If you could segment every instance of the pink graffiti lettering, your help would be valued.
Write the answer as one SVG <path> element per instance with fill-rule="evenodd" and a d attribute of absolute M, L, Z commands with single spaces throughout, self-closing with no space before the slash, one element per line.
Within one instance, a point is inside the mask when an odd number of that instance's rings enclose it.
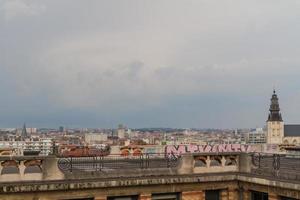
<path fill-rule="evenodd" d="M 208 153 L 213 152 L 215 153 L 220 152 L 218 153 L 227 152 L 251 152 L 253 151 L 250 145 L 236 144 L 220 144 L 218 145 L 167 145 L 165 148 L 165 153 L 168 154 L 180 155 L 186 153 Z"/>
<path fill-rule="evenodd" d="M 193 152 L 197 152 L 198 150 L 198 146 L 196 145 L 188 145 L 187 147 L 187 151 L 193 153 Z"/>
<path fill-rule="evenodd" d="M 225 144 L 221 144 L 219 145 L 218 146 L 218 151 L 221 152 L 226 152 L 226 145 Z"/>
<path fill-rule="evenodd" d="M 186 153 L 186 147 L 183 145 L 178 145 L 180 146 L 174 145 L 170 146 L 166 146 L 166 153 L 169 154 L 173 154 L 178 155 Z"/>
<path fill-rule="evenodd" d="M 234 152 L 238 152 L 241 151 L 241 145 L 239 144 L 234 144 L 233 143 L 232 148 Z"/>
<path fill-rule="evenodd" d="M 215 152 L 214 153 L 218 152 L 218 146 L 216 145 L 215 144 L 212 148 L 211 152 Z"/>
<path fill-rule="evenodd" d="M 212 148 L 210 145 L 206 145 L 205 148 L 204 152 L 211 152 Z"/>

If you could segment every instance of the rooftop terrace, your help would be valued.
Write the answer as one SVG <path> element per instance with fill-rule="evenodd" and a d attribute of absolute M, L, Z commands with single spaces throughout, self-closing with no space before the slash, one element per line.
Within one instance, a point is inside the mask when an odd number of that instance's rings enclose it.
<path fill-rule="evenodd" d="M 87 189 L 134 187 L 162 185 L 175 185 L 179 184 L 183 185 L 206 183 L 206 186 L 217 183 L 230 184 L 243 188 L 261 186 L 280 189 L 281 192 L 288 196 L 300 198 L 300 159 L 291 155 L 283 154 L 233 153 L 203 153 L 199 154 L 185 154 L 180 156 L 168 155 L 146 155 L 122 157 L 117 155 L 98 157 L 58 157 L 54 156 L 42 157 L 38 156 L 6 157 L 0 157 L 1 164 L 0 167 L 0 193 L 9 194 L 34 192 L 67 191 Z"/>

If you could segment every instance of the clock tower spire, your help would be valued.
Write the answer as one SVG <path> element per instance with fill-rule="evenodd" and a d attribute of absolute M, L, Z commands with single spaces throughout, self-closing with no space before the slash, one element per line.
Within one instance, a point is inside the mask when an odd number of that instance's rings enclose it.
<path fill-rule="evenodd" d="M 274 88 L 273 93 L 271 99 L 271 103 L 270 105 L 268 118 L 267 123 L 267 143 L 272 144 L 281 144 L 284 136 L 284 125 L 280 111 L 279 103 L 277 95 L 275 90 Z"/>

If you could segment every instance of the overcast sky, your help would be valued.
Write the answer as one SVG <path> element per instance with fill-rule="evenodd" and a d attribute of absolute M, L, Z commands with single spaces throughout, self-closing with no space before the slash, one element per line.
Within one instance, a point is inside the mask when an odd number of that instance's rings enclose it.
<path fill-rule="evenodd" d="M 174 127 L 217 128 L 262 127 L 265 123 L 273 87 L 278 91 L 283 116 L 285 123 L 300 123 L 300 0 L 294 0 L 173 0 L 106 0 L 0 0 L 0 127 L 21 127 L 25 121 L 28 126 L 41 127 L 57 127 L 61 125 L 69 127 L 116 127 L 119 122 L 132 127 Z"/>

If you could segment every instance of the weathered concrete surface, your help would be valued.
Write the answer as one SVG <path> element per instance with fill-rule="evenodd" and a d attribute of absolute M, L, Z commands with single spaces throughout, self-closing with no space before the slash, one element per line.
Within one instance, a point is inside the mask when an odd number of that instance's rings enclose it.
<path fill-rule="evenodd" d="M 53 180 L 61 180 L 65 179 L 65 176 L 58 167 L 58 160 L 60 159 L 54 156 L 41 157 L 31 156 L 25 156 L 21 157 L 20 156 L 16 157 L 0 157 L 0 163 L 1 161 L 0 169 L 1 173 L 4 167 L 1 165 L 7 161 L 13 161 L 19 164 L 15 167 L 20 171 L 16 174 L 1 174 L 0 177 L 0 183 L 3 182 L 10 182 L 31 181 Z M 42 168 L 41 169 L 40 173 L 25 173 L 26 168 L 31 166 L 28 166 L 24 165 L 30 161 L 36 161 L 41 161 L 42 165 L 38 167 Z"/>
<path fill-rule="evenodd" d="M 225 163 L 226 162 L 225 157 L 231 155 L 230 153 L 226 153 L 218 154 L 218 156 L 222 157 L 222 165 L 218 166 L 210 166 L 210 157 L 211 153 L 206 153 L 202 155 L 207 159 L 207 167 L 195 167 L 195 156 L 198 156 L 198 154 L 186 154 L 182 156 L 177 167 L 168 167 L 166 166 L 162 168 L 122 168 L 117 170 L 103 169 L 94 169 L 94 171 L 82 171 L 78 170 L 72 171 L 68 169 L 63 172 L 58 168 L 58 164 L 59 158 L 55 157 L 56 156 L 39 157 L 26 156 L 22 157 L 1 157 L 0 160 L 1 164 L 5 163 L 14 162 L 20 173 L 5 175 L 0 175 L 0 182 L 9 182 L 30 181 L 30 180 L 34 181 L 59 180 L 79 179 L 94 178 L 124 177 L 133 177 L 167 175 L 178 175 L 183 174 L 204 173 L 229 172 L 238 172 L 238 164 L 233 166 L 226 166 Z M 33 164 L 36 158 L 37 163 L 43 163 L 39 166 L 42 172 L 38 173 L 26 174 L 24 173 L 27 166 L 23 165 L 29 161 Z M 234 154 L 238 159 L 238 154 Z M 0 172 L 2 166 L 0 164 Z"/>
<path fill-rule="evenodd" d="M 222 157 L 221 166 L 210 166 L 210 154 L 203 155 L 207 161 L 207 165 L 203 167 L 195 167 L 195 160 L 199 155 L 186 154 L 182 156 L 180 163 L 178 168 L 129 169 L 115 170 L 112 172 L 104 171 L 86 172 L 70 172 L 62 173 L 57 166 L 58 158 L 51 156 L 43 158 L 42 165 L 42 172 L 31 178 L 35 174 L 27 174 L 22 173 L 14 175 L 4 175 L 0 176 L 0 199 L 9 200 L 46 199 L 61 199 L 84 198 L 94 197 L 99 200 L 105 200 L 107 196 L 141 195 L 140 200 L 149 200 L 152 193 L 156 193 L 179 192 L 183 195 L 185 200 L 193 199 L 200 200 L 204 198 L 205 190 L 221 190 L 221 196 L 222 200 L 234 200 L 241 196 L 246 200 L 250 198 L 249 194 L 251 190 L 264 192 L 272 194 L 273 200 L 279 196 L 283 196 L 300 199 L 300 181 L 289 181 L 285 179 L 280 179 L 275 177 L 261 176 L 251 173 L 251 157 L 247 154 L 242 153 L 234 156 L 238 156 L 237 165 L 226 165 L 226 159 L 230 154 L 215 155 Z M 24 158 L 20 158 L 20 171 L 24 173 Z"/>
<path fill-rule="evenodd" d="M 233 172 L 237 172 L 238 170 L 238 166 L 230 166 L 224 167 L 220 166 L 217 166 L 213 167 L 209 167 L 211 168 L 205 167 L 196 167 L 193 169 L 193 173 L 199 174 L 197 173 L 220 173 Z"/>
<path fill-rule="evenodd" d="M 43 173 L 42 180 L 58 180 L 65 179 L 65 175 L 59 169 L 57 164 L 59 159 L 60 158 L 58 158 L 54 156 L 48 156 L 43 160 L 42 171 Z"/>
<path fill-rule="evenodd" d="M 264 192 L 271 192 L 278 195 L 300 199 L 300 183 L 293 183 L 276 180 L 270 180 L 262 178 L 252 177 L 248 175 L 235 173 L 229 174 L 217 173 L 215 174 L 201 174 L 174 176 L 176 175 L 152 177 L 146 177 L 122 179 L 117 178 L 76 180 L 60 181 L 44 181 L 15 183 L 17 184 L 10 183 L 0 184 L 0 199 L 17 199 L 63 199 L 83 197 L 94 197 L 131 195 L 135 195 L 148 192 L 148 193 L 196 191 L 202 191 L 216 189 L 220 189 L 228 191 L 222 194 L 235 200 L 239 190 L 243 187 L 243 191 L 247 191 L 252 190 Z M 247 197 L 247 193 L 241 194 Z"/>
<path fill-rule="evenodd" d="M 51 191 L 49 190 L 42 191 L 42 187 L 32 185 L 35 189 L 39 189 L 41 191 L 32 192 L 22 192 L 18 193 L 12 192 L 4 194 L 0 192 L 0 199 L 9 200 L 28 200 L 35 199 L 46 200 L 67 199 L 89 197 L 94 197 L 97 199 L 102 199 L 107 196 L 117 196 L 136 195 L 143 194 L 162 193 L 183 192 L 187 191 L 191 192 L 195 191 L 216 190 L 225 190 L 229 188 L 237 188 L 237 182 L 232 180 L 236 176 L 232 175 L 227 176 L 213 176 L 211 182 L 207 182 L 207 177 L 171 178 L 163 178 L 161 179 L 157 178 L 150 180 L 145 179 L 136 181 L 137 180 L 113 180 L 104 182 L 94 181 L 68 184 L 61 184 L 60 188 Z"/>
<path fill-rule="evenodd" d="M 248 176 L 244 174 L 245 175 L 237 175 L 237 180 L 243 182 L 247 182 L 260 185 L 265 185 L 279 188 L 288 189 L 299 190 L 300 192 L 300 183 L 288 181 L 281 181 L 277 179 L 278 180 L 273 180 L 265 178 L 254 177 L 252 176 Z"/>
<path fill-rule="evenodd" d="M 232 181 L 236 180 L 236 174 L 212 174 L 210 175 L 199 175 L 167 176 L 146 177 L 134 178 L 120 178 L 98 179 L 86 179 L 76 180 L 46 181 L 30 182 L 10 183 L 0 184 L 0 192 L 6 193 L 25 192 L 31 192 L 35 191 L 38 192 L 47 191 L 68 190 L 85 189 L 102 188 L 121 187 L 142 186 L 157 185 L 166 184 L 170 185 L 175 184 L 200 183 L 215 182 Z"/>
<path fill-rule="evenodd" d="M 156 176 L 177 175 L 177 169 L 167 168 L 160 168 L 156 169 L 128 169 L 117 171 L 109 172 L 105 171 L 89 172 L 84 172 L 84 176 L 82 172 L 78 172 L 66 173 L 64 174 L 64 178 L 68 180 L 71 179 L 92 179 L 97 178 L 101 179 L 106 178 L 117 178 L 115 177 L 127 179 L 125 178 L 143 177 Z"/>
<path fill-rule="evenodd" d="M 239 156 L 239 172 L 244 173 L 250 173 L 251 171 L 251 158 L 248 154 L 244 153 L 241 153 Z"/>
<path fill-rule="evenodd" d="M 297 182 L 280 180 L 273 178 L 254 177 L 250 174 L 245 174 L 241 175 L 237 175 L 237 179 L 241 186 L 246 190 L 252 190 L 259 191 L 267 193 L 272 192 L 273 194 L 277 194 L 283 196 L 293 198 L 300 199 L 300 182 Z"/>
<path fill-rule="evenodd" d="M 194 158 L 192 154 L 186 154 L 184 155 L 183 155 L 180 161 L 180 162 L 178 170 L 178 174 L 191 174 L 193 173 L 194 163 Z"/>

